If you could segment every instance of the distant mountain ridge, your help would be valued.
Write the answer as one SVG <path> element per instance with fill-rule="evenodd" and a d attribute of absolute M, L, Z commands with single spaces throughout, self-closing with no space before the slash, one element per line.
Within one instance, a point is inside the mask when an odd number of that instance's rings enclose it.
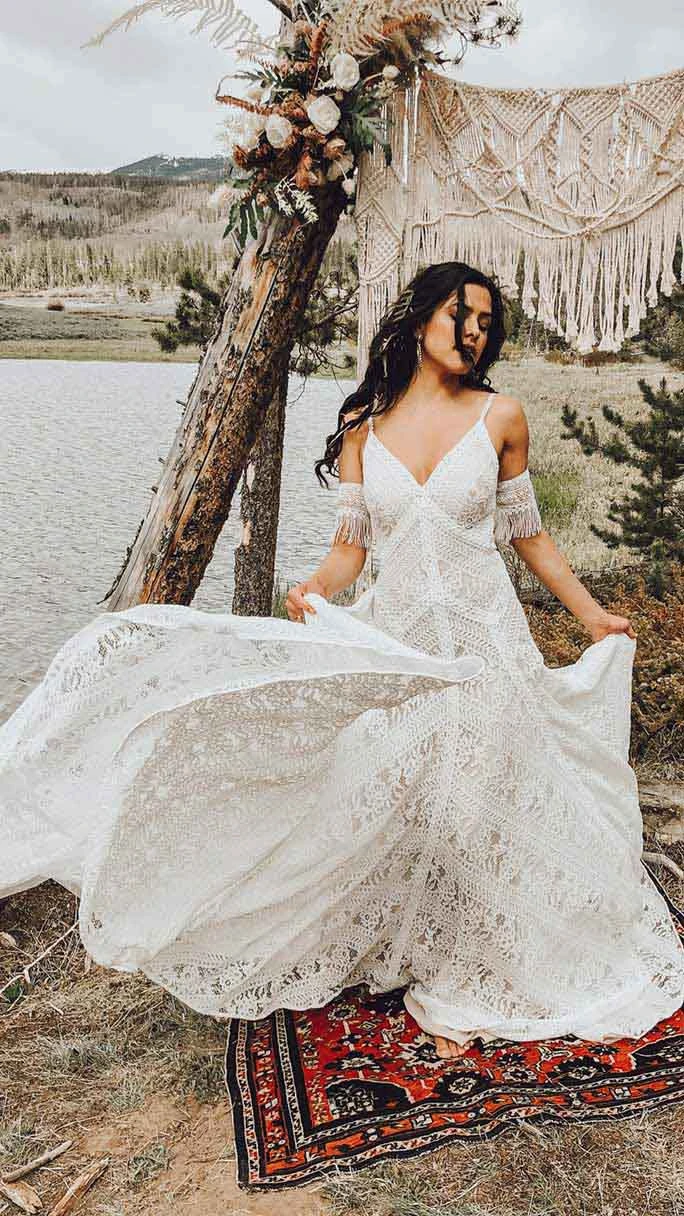
<path fill-rule="evenodd" d="M 119 167 L 111 171 L 111 175 L 123 175 L 135 177 L 163 178 L 187 181 L 221 181 L 227 176 L 228 160 L 225 156 L 204 157 L 186 157 L 157 154 L 127 165 Z"/>

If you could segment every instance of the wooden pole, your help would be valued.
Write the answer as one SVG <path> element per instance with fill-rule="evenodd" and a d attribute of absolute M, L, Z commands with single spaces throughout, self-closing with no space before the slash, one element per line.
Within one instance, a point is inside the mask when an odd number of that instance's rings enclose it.
<path fill-rule="evenodd" d="M 331 182 L 315 192 L 319 221 L 305 224 L 278 214 L 271 217 L 246 247 L 221 306 L 217 328 L 205 352 L 153 499 L 114 583 L 105 596 L 107 610 L 114 611 L 142 602 L 190 603 L 209 562 L 248 457 L 281 380 L 283 362 L 291 350 L 298 323 L 346 200 L 338 182 Z"/>
<path fill-rule="evenodd" d="M 250 453 L 241 484 L 240 511 L 243 530 L 241 541 L 235 552 L 234 589 L 232 608 L 234 614 L 267 616 L 272 614 L 275 573 L 275 563 L 280 505 L 283 449 L 289 376 L 290 350 L 284 353 L 277 385 L 256 441 Z"/>

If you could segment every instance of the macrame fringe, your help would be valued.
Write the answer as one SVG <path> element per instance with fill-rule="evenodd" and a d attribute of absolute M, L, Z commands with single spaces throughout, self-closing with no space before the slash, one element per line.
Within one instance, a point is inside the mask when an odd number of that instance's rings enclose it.
<path fill-rule="evenodd" d="M 543 527 L 532 480 L 528 467 L 519 474 L 498 483 L 496 494 L 496 508 L 494 524 L 494 538 L 497 543 L 508 543 L 512 539 L 532 536 L 538 534 Z"/>
<path fill-rule="evenodd" d="M 330 544 L 347 543 L 369 548 L 371 544 L 372 532 L 370 516 L 366 505 L 363 484 L 354 482 L 339 482 L 337 490 L 337 507 L 334 522 L 334 529 Z"/>
<path fill-rule="evenodd" d="M 331 541 L 331 545 L 339 543 L 347 543 L 368 548 L 371 542 L 371 535 L 370 522 L 367 515 L 363 512 L 349 508 L 338 511 L 335 518 L 335 529 Z"/>
<path fill-rule="evenodd" d="M 543 527 L 539 511 L 533 502 L 523 507 L 509 508 L 497 508 L 495 513 L 494 530 L 494 538 L 497 543 L 508 543 L 513 539 L 533 536 L 538 534 Z"/>
<path fill-rule="evenodd" d="M 383 314 L 416 271 L 435 261 L 462 260 L 496 276 L 506 294 L 518 295 L 518 267 L 523 256 L 522 307 L 527 314 L 583 351 L 618 351 L 626 339 L 637 334 L 648 308 L 656 305 L 659 291 L 670 296 L 675 282 L 674 259 L 677 240 L 684 237 L 684 70 L 660 77 L 592 90 L 497 90 L 462 84 L 428 71 L 391 100 L 393 164 L 385 166 L 382 150 L 376 147 L 361 156 L 354 217 L 359 251 L 360 293 L 357 377 L 364 375 L 370 342 Z"/>

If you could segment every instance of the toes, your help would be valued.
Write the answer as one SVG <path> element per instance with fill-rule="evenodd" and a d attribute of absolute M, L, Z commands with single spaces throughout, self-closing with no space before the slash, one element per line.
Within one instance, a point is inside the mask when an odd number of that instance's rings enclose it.
<path fill-rule="evenodd" d="M 468 1049 L 469 1044 L 461 1045 L 456 1042 L 440 1036 L 433 1036 L 437 1054 L 439 1058 L 446 1059 L 451 1059 L 460 1058 Z"/>

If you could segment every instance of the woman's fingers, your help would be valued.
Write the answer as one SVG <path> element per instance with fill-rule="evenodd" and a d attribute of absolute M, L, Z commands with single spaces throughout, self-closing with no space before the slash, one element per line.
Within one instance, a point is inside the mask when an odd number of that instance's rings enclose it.
<path fill-rule="evenodd" d="M 289 619 L 299 622 L 303 622 L 305 611 L 315 615 L 316 609 L 305 599 L 303 589 L 306 584 L 301 584 L 291 589 L 286 599 L 286 608 Z"/>

